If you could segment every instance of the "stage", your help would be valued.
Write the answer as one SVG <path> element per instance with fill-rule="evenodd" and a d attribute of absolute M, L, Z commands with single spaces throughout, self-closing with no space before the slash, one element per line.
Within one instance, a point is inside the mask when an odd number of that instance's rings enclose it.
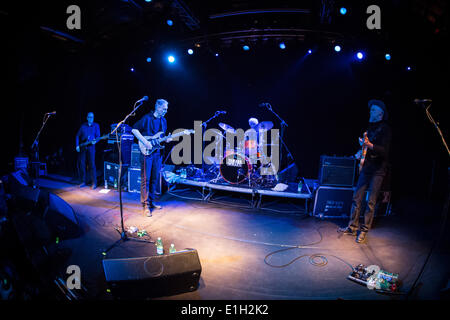
<path fill-rule="evenodd" d="M 166 255 L 172 242 L 178 250 L 193 248 L 197 250 L 202 269 L 199 287 L 196 291 L 157 298 L 183 300 L 318 300 L 357 300 L 399 300 L 404 299 L 416 280 L 430 249 L 437 232 L 440 214 L 438 209 L 406 199 L 397 203 L 392 215 L 377 218 L 365 244 L 356 244 L 355 238 L 338 233 L 337 228 L 347 224 L 343 219 L 323 220 L 313 217 L 307 212 L 281 213 L 268 206 L 264 208 L 253 208 L 247 205 L 246 200 L 226 193 L 215 201 L 210 202 L 202 200 L 197 189 L 185 189 L 162 194 L 160 202 L 164 209 L 153 211 L 152 218 L 143 215 L 138 193 L 122 192 L 125 230 L 135 226 L 140 231 L 145 230 L 148 235 L 141 238 L 155 241 L 158 236 L 162 238 Z M 78 238 L 60 241 L 60 247 L 70 249 L 71 253 L 65 264 L 79 266 L 81 270 L 81 281 L 91 299 L 113 299 L 108 292 L 102 266 L 102 258 L 128 258 L 154 256 L 156 252 L 156 245 L 127 241 L 114 248 L 104 256 L 103 251 L 120 238 L 115 228 L 120 228 L 119 194 L 115 189 L 103 194 L 103 186 L 94 190 L 71 184 L 69 177 L 53 176 L 38 180 L 39 187 L 57 195 L 70 205 L 79 219 L 83 234 Z M 440 291 L 447 283 L 450 258 L 447 249 L 437 246 L 419 283 L 409 297 L 413 299 L 436 299 L 440 297 Z M 359 264 L 370 265 L 374 264 L 389 272 L 398 273 L 402 283 L 399 294 L 394 295 L 382 294 L 347 279 L 352 267 Z M 310 260 L 311 255 L 325 256 L 326 260 L 317 257 Z M 267 255 L 282 249 L 288 249 L 269 256 Z"/>

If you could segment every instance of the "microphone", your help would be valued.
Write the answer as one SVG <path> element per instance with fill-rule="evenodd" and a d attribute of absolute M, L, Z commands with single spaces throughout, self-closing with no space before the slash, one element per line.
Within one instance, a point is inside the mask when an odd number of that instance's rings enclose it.
<path fill-rule="evenodd" d="M 144 96 L 144 97 L 136 102 L 136 103 L 140 103 L 148 100 L 148 96 Z"/>
<path fill-rule="evenodd" d="M 55 115 L 56 113 L 56 111 L 52 111 L 54 112 L 45 113 L 48 115 Z"/>
<path fill-rule="evenodd" d="M 432 102 L 432 100 L 430 99 L 414 99 L 414 103 L 418 104 L 419 103 Z"/>
<path fill-rule="evenodd" d="M 264 107 L 268 105 L 268 103 L 261 103 L 257 106 L 262 107 Z"/>
<path fill-rule="evenodd" d="M 224 111 L 216 111 L 216 114 L 225 114 L 228 112 Z"/>

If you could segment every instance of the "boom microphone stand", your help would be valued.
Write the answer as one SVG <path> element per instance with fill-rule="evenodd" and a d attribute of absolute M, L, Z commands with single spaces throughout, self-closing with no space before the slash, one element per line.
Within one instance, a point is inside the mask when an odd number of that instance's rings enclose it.
<path fill-rule="evenodd" d="M 286 150 L 288 154 L 288 158 L 292 159 L 293 161 L 293 157 L 286 145 L 283 139 L 285 130 L 288 125 L 273 109 L 270 103 L 262 103 L 261 106 L 264 106 L 270 111 L 280 120 L 281 134 L 279 135 L 281 142 L 286 149 Z M 283 148 L 281 148 L 280 153 L 280 168 L 281 166 L 283 155 Z"/>
<path fill-rule="evenodd" d="M 123 213 L 122 192 L 121 180 L 122 168 L 121 142 L 118 134 L 118 130 L 123 123 L 125 123 L 129 116 L 133 115 L 137 109 L 143 104 L 143 101 L 147 100 L 145 96 L 144 98 L 136 102 L 133 107 L 134 107 L 133 111 L 129 114 L 121 121 L 117 125 L 114 129 L 110 134 L 114 134 L 115 132 L 119 156 L 119 168 L 118 177 L 119 199 L 120 206 L 121 228 L 120 232 L 117 227 L 115 229 L 120 235 L 120 239 L 113 244 L 102 253 L 104 255 L 113 248 L 122 242 L 126 241 L 131 240 L 139 242 L 154 243 L 154 241 L 132 238 L 128 237 L 124 227 Z"/>
<path fill-rule="evenodd" d="M 51 115 L 53 115 L 57 113 L 55 112 L 49 112 L 51 113 L 46 113 L 44 116 L 42 125 L 40 129 L 37 134 L 37 135 L 31 147 L 33 153 L 32 162 L 32 172 L 33 188 L 37 187 L 36 181 L 39 176 L 39 167 L 35 168 L 35 166 L 33 169 L 33 163 L 39 163 L 39 137 L 42 131 Z"/>

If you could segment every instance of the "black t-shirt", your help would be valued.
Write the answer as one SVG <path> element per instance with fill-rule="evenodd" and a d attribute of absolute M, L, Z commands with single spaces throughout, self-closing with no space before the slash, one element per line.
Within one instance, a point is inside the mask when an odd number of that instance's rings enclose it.
<path fill-rule="evenodd" d="M 385 173 L 388 165 L 389 155 L 389 151 L 391 140 L 391 130 L 388 124 L 384 121 L 378 121 L 380 122 L 370 123 L 367 130 L 367 135 L 369 140 L 374 146 L 372 150 L 368 149 L 367 151 L 364 165 L 363 170 L 369 172 Z"/>
<path fill-rule="evenodd" d="M 165 118 L 163 117 L 158 118 L 154 117 L 153 112 L 150 112 L 142 117 L 142 118 L 133 125 L 133 129 L 137 129 L 144 136 L 152 136 L 161 131 L 165 134 L 167 129 L 167 123 Z"/>

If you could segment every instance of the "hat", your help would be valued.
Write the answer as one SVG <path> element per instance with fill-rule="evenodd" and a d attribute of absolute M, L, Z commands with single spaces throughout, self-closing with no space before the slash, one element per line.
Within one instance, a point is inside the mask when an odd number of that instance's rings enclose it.
<path fill-rule="evenodd" d="M 383 101 L 374 99 L 370 100 L 369 99 L 368 105 L 369 109 L 373 106 L 371 105 L 375 105 L 379 107 L 383 110 L 383 119 L 381 120 L 387 120 L 388 118 L 388 114 L 387 109 Z"/>

